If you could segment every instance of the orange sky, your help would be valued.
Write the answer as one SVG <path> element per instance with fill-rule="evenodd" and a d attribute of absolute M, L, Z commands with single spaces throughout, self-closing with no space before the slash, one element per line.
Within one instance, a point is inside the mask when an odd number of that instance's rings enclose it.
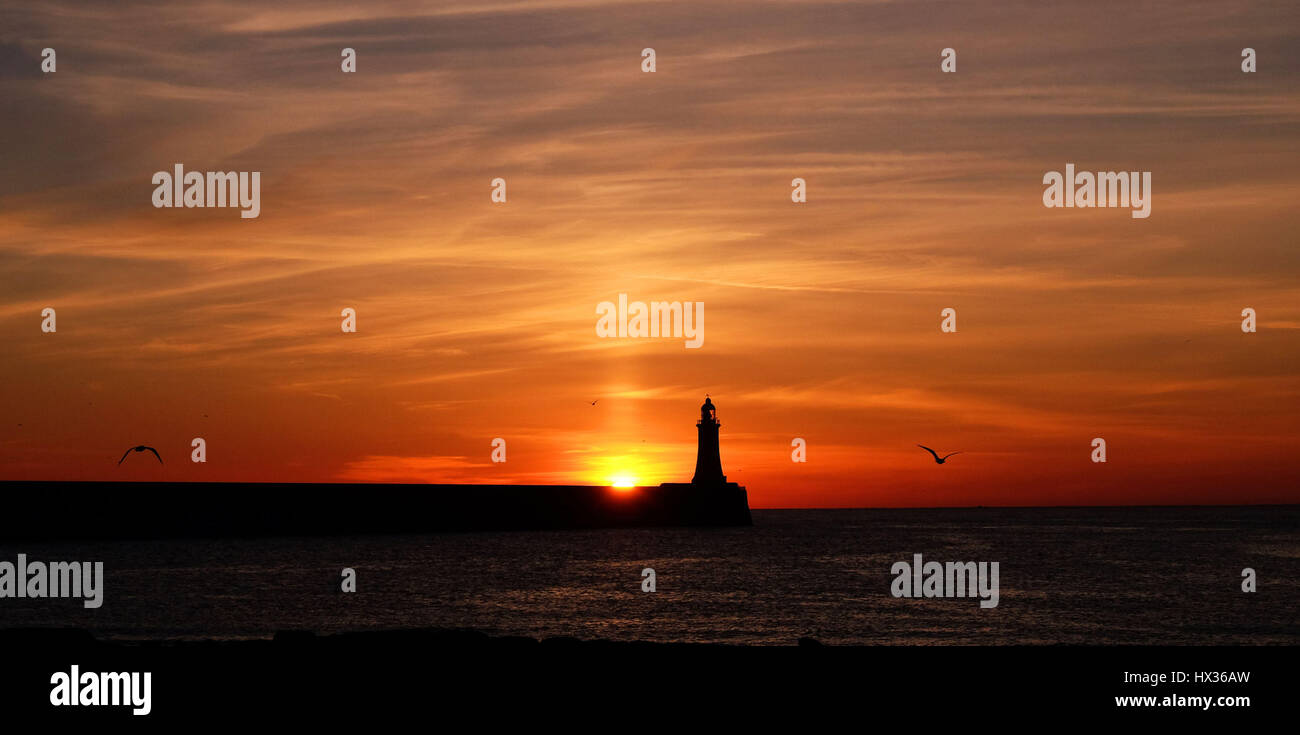
<path fill-rule="evenodd" d="M 719 406 L 724 471 L 748 487 L 754 507 L 1300 502 L 1300 246 L 1300 84 L 1300 5 L 1288 2 L 934 3 L 366 3 L 48 4 L 0 10 L 0 285 L 0 465 L 3 479 L 73 479 L 602 483 L 626 473 L 646 484 L 691 478 L 698 407 L 707 391 Z M 1121 209 L 1045 210 L 1041 177 L 1071 161 L 1082 170 L 1151 170 L 1155 202 L 1146 221 Z M 262 171 L 261 217 L 242 220 L 233 209 L 154 209 L 150 176 L 179 162 L 191 170 Z M 705 342 L 597 339 L 595 306 L 622 293 L 633 299 L 705 302 Z M 115 465 L 124 448 L 156 445 L 168 464 L 137 454 Z M 1248 305 L 1259 312 L 1259 333 L 1242 334 L 1239 312 Z M 939 468 L 916 444 L 963 453 Z M 958 309 L 958 334 L 939 333 L 942 308 Z M 194 436 L 208 440 L 208 463 L 187 461 Z M 939 73 L 941 48 L 957 49 L 958 73 Z M 341 308 L 358 310 L 359 333 L 339 331 Z M 342 47 L 357 48 L 358 73 L 339 72 Z M 809 202 L 790 203 L 790 179 L 807 179 Z M 1257 49 L 1259 72 L 1240 72 L 1240 48 Z M 790 462 L 791 438 L 808 440 L 808 463 Z M 40 74 L 40 50 L 56 48 L 58 72 Z M 57 308 L 58 333 L 41 333 L 40 310 Z M 490 463 L 491 438 L 507 439 L 508 462 Z M 489 201 L 492 178 L 508 180 L 508 203 Z M 1108 463 L 1090 463 L 1090 441 L 1107 439 Z M 643 47 L 658 52 L 656 74 L 640 72 Z"/>

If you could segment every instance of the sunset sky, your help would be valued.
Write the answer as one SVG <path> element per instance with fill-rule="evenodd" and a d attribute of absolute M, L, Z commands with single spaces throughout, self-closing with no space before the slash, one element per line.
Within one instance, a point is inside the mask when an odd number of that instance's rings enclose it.
<path fill-rule="evenodd" d="M 723 471 L 747 487 L 753 507 L 1136 504 L 1300 502 L 1300 5 L 1293 1 L 1045 2 L 467 2 L 42 3 L 0 8 L 0 403 L 0 479 L 605 483 L 624 473 L 647 485 L 691 479 L 698 408 L 707 392 L 719 407 Z M 261 171 L 261 217 L 241 220 L 236 209 L 154 209 L 151 176 L 178 163 L 193 171 Z M 1069 163 L 1088 171 L 1152 171 L 1152 216 L 1134 220 L 1127 209 L 1045 209 L 1042 176 Z M 681 339 L 598 339 L 596 304 L 629 299 L 705 302 L 705 345 L 686 350 Z M 133 444 L 157 446 L 166 466 L 143 454 L 116 460 Z M 191 438 L 207 439 L 207 464 L 189 462 Z M 917 444 L 964 453 L 939 466 Z M 940 311 L 958 309 L 958 333 L 940 333 Z M 807 179 L 808 203 L 791 203 L 791 178 Z M 358 73 L 341 73 L 341 48 L 356 48 Z M 358 333 L 340 332 L 342 308 L 357 309 Z M 957 50 L 957 74 L 940 73 L 942 48 Z M 1108 463 L 1090 462 L 1092 438 L 1108 441 Z M 508 203 L 489 201 L 494 177 L 507 179 Z M 1241 48 L 1257 49 L 1258 72 L 1241 72 Z M 1257 309 L 1259 332 L 1241 332 L 1242 308 Z M 508 462 L 489 461 L 493 437 L 507 440 Z M 808 462 L 791 462 L 792 438 L 807 439 Z M 40 331 L 44 307 L 57 309 L 57 334 Z M 57 50 L 57 72 L 40 72 L 42 48 Z M 657 50 L 657 72 L 640 71 L 644 47 Z"/>

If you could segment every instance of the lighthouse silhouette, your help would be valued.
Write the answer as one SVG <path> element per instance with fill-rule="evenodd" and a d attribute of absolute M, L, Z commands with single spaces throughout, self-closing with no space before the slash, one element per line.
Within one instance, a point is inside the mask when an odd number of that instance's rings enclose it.
<path fill-rule="evenodd" d="M 725 485 L 727 481 L 721 467 L 719 444 L 719 425 L 716 415 L 716 409 L 710 398 L 706 394 L 706 400 L 701 407 L 701 417 L 697 425 L 698 437 L 697 461 L 692 485 Z"/>

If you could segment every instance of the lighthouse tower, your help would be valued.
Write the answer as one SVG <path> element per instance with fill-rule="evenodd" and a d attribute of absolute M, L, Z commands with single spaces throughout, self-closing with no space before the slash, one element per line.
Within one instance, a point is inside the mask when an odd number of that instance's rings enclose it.
<path fill-rule="evenodd" d="M 723 485 L 727 482 L 721 468 L 719 446 L 719 424 L 716 417 L 716 409 L 708 396 L 701 408 L 701 418 L 697 424 L 698 434 L 697 462 L 692 484 L 697 485 Z"/>

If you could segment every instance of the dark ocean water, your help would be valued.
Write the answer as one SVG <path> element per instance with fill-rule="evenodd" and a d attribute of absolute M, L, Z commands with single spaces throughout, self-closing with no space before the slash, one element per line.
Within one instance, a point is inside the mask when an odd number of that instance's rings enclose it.
<path fill-rule="evenodd" d="M 84 627 L 101 636 L 127 638 L 261 638 L 287 628 L 330 632 L 421 627 L 474 629 L 498 635 L 791 645 L 802 635 L 833 644 L 1299 644 L 1300 636 L 1300 507 L 1045 509 L 795 510 L 755 511 L 753 528 L 616 530 L 86 544 L 0 544 L 0 560 L 13 562 L 20 551 L 34 561 L 105 561 L 105 602 L 99 610 L 85 610 L 79 600 L 0 599 L 0 627 Z M 997 561 L 1001 569 L 998 607 L 981 610 L 977 599 L 900 599 L 890 596 L 891 565 L 918 552 L 929 561 Z M 340 569 L 356 568 L 358 592 L 340 592 Z M 1246 566 L 1257 570 L 1258 592 L 1241 592 L 1241 572 Z M 656 570 L 657 592 L 641 592 L 643 567 Z"/>

